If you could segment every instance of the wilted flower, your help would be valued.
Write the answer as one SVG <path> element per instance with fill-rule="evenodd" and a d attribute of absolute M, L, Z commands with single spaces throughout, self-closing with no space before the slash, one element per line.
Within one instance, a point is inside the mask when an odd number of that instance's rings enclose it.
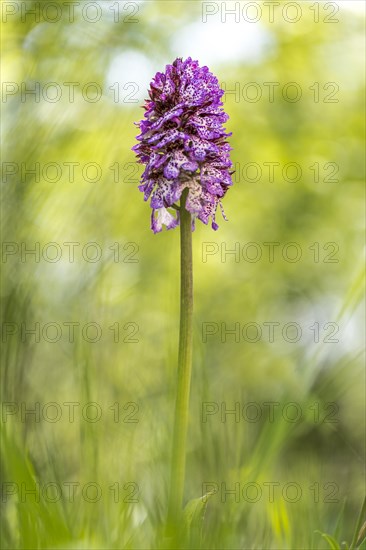
<path fill-rule="evenodd" d="M 230 169 L 232 165 L 229 154 L 231 148 L 226 140 L 229 135 L 223 126 L 229 117 L 223 110 L 221 98 L 224 92 L 219 86 L 217 78 L 209 71 L 208 67 L 199 67 L 198 61 L 194 61 L 189 57 L 184 61 L 180 58 L 176 59 L 172 65 L 167 65 L 164 73 L 157 73 L 151 83 L 149 91 L 150 99 L 146 100 L 144 107 L 146 111 L 143 119 L 138 123 L 141 132 L 137 139 L 141 142 L 133 147 L 141 163 L 146 165 L 139 188 L 143 192 L 145 201 L 151 196 L 151 206 L 152 210 L 151 227 L 154 233 L 161 231 L 164 224 L 169 229 L 179 225 L 179 210 L 176 203 L 180 198 L 184 189 L 189 188 L 185 208 L 192 214 L 193 230 L 195 217 L 207 224 L 211 217 L 213 230 L 218 228 L 215 219 L 216 210 L 219 203 L 224 217 L 221 200 L 232 183 Z"/>

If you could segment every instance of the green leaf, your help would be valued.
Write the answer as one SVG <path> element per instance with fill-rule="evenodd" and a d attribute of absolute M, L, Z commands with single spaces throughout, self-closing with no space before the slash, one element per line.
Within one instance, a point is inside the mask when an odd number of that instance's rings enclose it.
<path fill-rule="evenodd" d="M 341 550 L 341 548 L 339 544 L 335 538 L 325 533 L 321 533 L 320 531 L 315 531 L 318 533 L 327 541 L 331 550 Z"/>
<path fill-rule="evenodd" d="M 362 548 L 361 547 L 362 543 L 364 548 L 366 545 L 366 520 L 360 529 L 357 535 L 356 547 Z"/>
<path fill-rule="evenodd" d="M 208 501 L 210 497 L 214 494 L 214 492 L 210 492 L 200 497 L 192 500 L 188 502 L 184 509 L 183 516 L 185 539 L 190 546 L 197 547 L 201 543 L 203 523 Z"/>
<path fill-rule="evenodd" d="M 365 539 L 366 535 L 366 522 L 364 520 L 366 513 L 366 498 L 365 496 L 362 506 L 356 525 L 354 535 L 351 543 L 350 548 L 353 549 L 360 546 Z"/>

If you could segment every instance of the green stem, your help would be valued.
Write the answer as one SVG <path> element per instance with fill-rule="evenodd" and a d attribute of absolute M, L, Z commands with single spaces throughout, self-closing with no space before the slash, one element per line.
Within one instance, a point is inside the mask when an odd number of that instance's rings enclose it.
<path fill-rule="evenodd" d="M 168 510 L 168 530 L 176 528 L 182 511 L 185 475 L 186 449 L 186 443 L 189 413 L 189 399 L 192 364 L 192 329 L 193 295 L 192 252 L 192 240 L 191 215 L 185 207 L 188 189 L 185 189 L 182 195 L 180 209 L 180 235 L 181 259 L 180 319 L 179 347 L 178 360 L 178 374 L 173 439 L 169 501 Z"/>

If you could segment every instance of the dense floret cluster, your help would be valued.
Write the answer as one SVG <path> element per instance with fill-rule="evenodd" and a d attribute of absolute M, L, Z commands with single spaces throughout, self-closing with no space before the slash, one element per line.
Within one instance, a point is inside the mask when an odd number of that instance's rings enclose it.
<path fill-rule="evenodd" d="M 192 215 L 192 230 L 196 218 L 207 224 L 211 218 L 213 230 L 218 228 L 215 217 L 218 204 L 224 216 L 221 201 L 232 182 L 230 152 L 231 148 L 226 139 L 229 135 L 223 126 L 229 117 L 223 110 L 221 98 L 224 92 L 220 87 L 217 79 L 206 66 L 200 67 L 198 62 L 189 57 L 184 61 L 180 58 L 176 59 L 172 65 L 167 65 L 164 73 L 158 72 L 152 80 L 149 91 L 150 99 L 146 100 L 144 119 L 139 122 L 140 133 L 137 137 L 139 143 L 133 147 L 140 162 L 146 165 L 139 188 L 144 194 L 145 201 L 151 197 L 152 216 L 150 225 L 154 233 L 161 231 L 164 224 L 169 229 L 179 225 L 179 208 L 176 203 L 180 200 L 183 190 L 189 188 L 185 207 Z"/>

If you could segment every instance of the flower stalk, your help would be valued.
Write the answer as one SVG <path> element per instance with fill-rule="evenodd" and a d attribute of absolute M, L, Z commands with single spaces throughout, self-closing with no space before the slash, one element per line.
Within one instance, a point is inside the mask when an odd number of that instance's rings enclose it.
<path fill-rule="evenodd" d="M 137 125 L 141 131 L 137 137 L 138 143 L 131 148 L 137 154 L 138 162 L 146 166 L 138 189 L 144 193 L 144 201 L 150 200 L 151 214 L 151 228 L 154 233 L 160 233 L 165 225 L 168 230 L 180 226 L 181 260 L 181 290 L 178 370 L 168 511 L 167 535 L 171 538 L 178 532 L 181 525 L 185 478 L 186 445 L 189 415 L 189 403 L 192 363 L 192 323 L 193 301 L 192 252 L 192 233 L 197 219 L 206 225 L 210 223 L 213 230 L 219 229 L 216 219 L 218 206 L 225 220 L 222 200 L 233 183 L 230 154 L 231 148 L 227 140 L 231 133 L 227 133 L 224 125 L 229 117 L 223 108 L 222 97 L 225 91 L 220 88 L 218 79 L 212 74 L 207 66 L 200 67 L 198 60 L 188 59 L 177 58 L 172 64 L 166 65 L 164 72 L 158 72 L 150 83 L 149 96 L 144 105 L 144 117 Z"/>
<path fill-rule="evenodd" d="M 176 395 L 171 471 L 168 513 L 168 529 L 177 525 L 181 513 L 183 500 L 185 475 L 186 447 L 189 413 L 189 403 L 192 363 L 192 326 L 193 302 L 192 242 L 191 215 L 185 207 L 188 189 L 184 189 L 180 203 L 180 236 L 181 258 L 180 317 L 179 347 L 178 356 L 178 375 Z"/>

